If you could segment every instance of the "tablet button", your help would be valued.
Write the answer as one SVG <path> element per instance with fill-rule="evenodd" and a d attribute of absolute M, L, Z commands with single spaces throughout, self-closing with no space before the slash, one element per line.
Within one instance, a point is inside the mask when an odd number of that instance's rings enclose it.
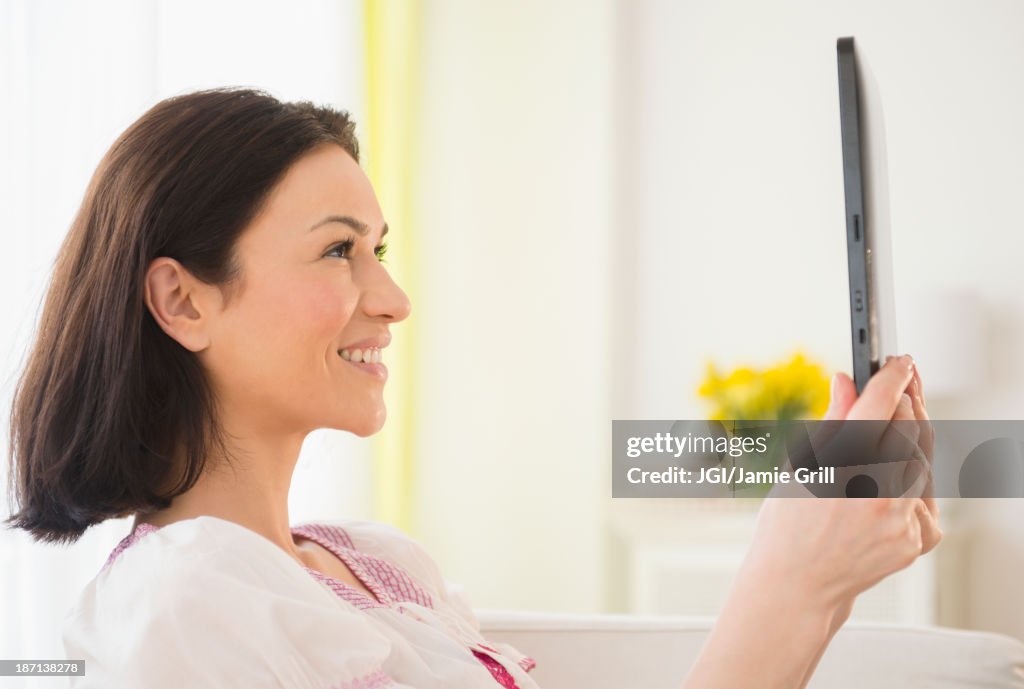
<path fill-rule="evenodd" d="M 854 300 L 855 310 L 858 312 L 863 311 L 863 301 L 862 292 L 859 290 L 855 290 L 854 295 Z"/>

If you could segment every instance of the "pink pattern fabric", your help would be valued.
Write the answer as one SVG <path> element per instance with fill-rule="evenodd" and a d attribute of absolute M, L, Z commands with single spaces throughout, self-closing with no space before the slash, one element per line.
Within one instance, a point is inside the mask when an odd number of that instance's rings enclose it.
<path fill-rule="evenodd" d="M 414 602 L 429 608 L 435 607 L 431 596 L 420 587 L 401 569 L 382 559 L 357 551 L 349 535 L 340 527 L 333 525 L 304 524 L 293 528 L 293 533 L 314 541 L 345 562 L 356 577 L 377 597 L 378 601 L 373 601 L 362 592 L 344 582 L 307 568 L 312 575 L 327 585 L 337 594 L 360 609 L 385 606 L 400 601 Z M 475 649 L 471 649 L 474 656 L 484 665 L 499 684 L 507 689 L 519 689 L 514 679 L 505 667 L 495 659 Z M 535 665 L 535 660 L 526 658 L 531 662 Z M 495 651 L 485 646 L 486 650 Z"/>
<path fill-rule="evenodd" d="M 137 542 L 143 537 L 148 534 L 159 529 L 159 527 L 144 523 L 138 525 L 131 534 L 121 540 L 111 553 L 101 569 L 105 569 L 126 549 Z"/>
<path fill-rule="evenodd" d="M 346 564 L 352 572 L 376 597 L 376 601 L 370 599 L 361 591 L 341 581 L 307 568 L 315 577 L 324 582 L 337 593 L 360 608 L 386 606 L 402 601 L 415 603 L 433 609 L 434 603 L 430 595 L 414 582 L 405 571 L 380 558 L 358 551 L 350 537 L 341 527 L 313 524 L 306 524 L 292 528 L 292 533 L 313 541 L 333 554 Z M 365 599 L 357 603 L 357 597 Z"/>
<path fill-rule="evenodd" d="M 492 657 L 474 649 L 472 652 L 488 669 L 499 684 L 507 689 L 519 689 L 514 679 L 505 667 Z"/>
<path fill-rule="evenodd" d="M 369 597 L 362 591 L 343 581 L 307 567 L 306 571 L 336 594 L 360 610 L 390 606 L 398 602 L 411 602 L 434 609 L 434 600 L 404 570 L 380 558 L 357 550 L 351 537 L 340 526 L 309 523 L 292 528 L 292 533 L 315 542 L 339 558 L 377 599 Z M 500 686 L 510 689 L 519 689 L 513 677 L 500 662 L 477 649 L 470 649 L 473 654 L 488 670 Z M 139 525 L 114 548 L 103 567 L 108 567 L 128 548 L 137 543 L 145 536 L 161 528 L 144 523 Z M 394 681 L 383 672 L 375 672 L 352 681 L 338 685 L 331 689 L 380 689 L 392 685 Z M 517 663 L 527 672 L 537 666 L 534 659 L 527 657 Z M 488 646 L 480 646 L 485 650 L 497 653 L 495 649 Z"/>

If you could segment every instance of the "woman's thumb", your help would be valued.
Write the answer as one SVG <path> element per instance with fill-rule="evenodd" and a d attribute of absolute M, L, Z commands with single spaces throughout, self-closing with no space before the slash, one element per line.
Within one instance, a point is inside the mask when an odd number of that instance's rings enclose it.
<path fill-rule="evenodd" d="M 857 398 L 856 388 L 850 377 L 843 373 L 835 373 L 831 381 L 831 396 L 829 405 L 823 420 L 840 420 L 845 419 Z"/>

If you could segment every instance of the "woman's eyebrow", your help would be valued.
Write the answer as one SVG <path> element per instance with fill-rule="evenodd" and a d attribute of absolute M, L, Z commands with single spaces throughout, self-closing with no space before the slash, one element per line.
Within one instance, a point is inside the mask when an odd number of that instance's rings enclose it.
<path fill-rule="evenodd" d="M 368 225 L 350 216 L 340 215 L 330 215 L 313 225 L 310 229 L 311 231 L 325 224 L 332 222 L 339 222 L 348 226 L 357 232 L 360 236 L 365 236 L 369 231 Z M 385 222 L 381 233 L 381 237 L 385 236 L 388 232 L 388 226 Z"/>

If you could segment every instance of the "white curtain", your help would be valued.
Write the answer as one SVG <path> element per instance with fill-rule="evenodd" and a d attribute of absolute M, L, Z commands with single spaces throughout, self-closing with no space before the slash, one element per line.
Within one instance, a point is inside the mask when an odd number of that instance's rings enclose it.
<path fill-rule="evenodd" d="M 0 0 L 0 216 L 3 220 L 0 253 L 0 285 L 4 318 L 0 320 L 0 417 L 5 454 L 0 475 L 6 485 L 10 399 L 33 333 L 53 261 L 97 162 L 119 133 L 158 100 L 177 93 L 219 85 L 245 85 L 263 88 L 283 99 L 307 99 L 342 107 L 361 117 L 363 59 L 361 2 L 355 1 L 306 0 L 302 2 L 221 2 L 133 0 L 81 3 L 65 1 Z M 0 659 L 63 659 L 59 633 L 63 618 L 84 585 L 95 575 L 112 547 L 128 532 L 129 520 L 117 520 L 94 527 L 75 545 L 65 548 L 35 544 L 26 534 L 0 529 Z M 367 441 L 339 432 L 319 431 L 308 439 L 296 471 L 290 502 L 294 522 L 321 517 L 369 516 L 370 470 Z M 32 689 L 67 686 L 64 678 L 31 678 L 21 682 Z M 23 686 L 11 678 L 1 678 L 0 687 Z M 3 517 L 11 512 L 4 496 Z"/>

